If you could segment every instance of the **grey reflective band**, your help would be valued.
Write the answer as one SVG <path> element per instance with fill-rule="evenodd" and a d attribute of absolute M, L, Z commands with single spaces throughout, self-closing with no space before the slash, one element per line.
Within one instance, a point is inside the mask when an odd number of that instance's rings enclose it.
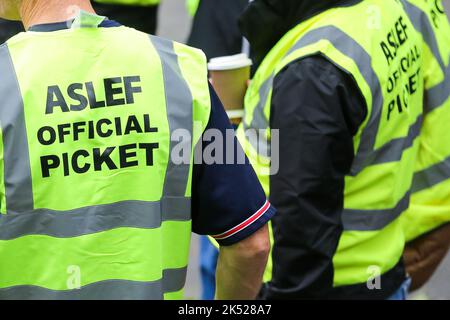
<path fill-rule="evenodd" d="M 264 108 L 269 99 L 269 95 L 273 85 L 273 81 L 275 77 L 275 74 L 273 74 L 266 80 L 265 80 L 259 89 L 259 100 L 254 110 L 251 124 L 249 126 L 245 121 L 245 115 L 243 123 L 244 130 L 252 129 L 256 129 L 255 134 L 257 139 L 248 139 L 248 141 L 253 147 L 258 154 L 263 155 L 269 157 L 271 156 L 271 146 L 270 141 L 267 140 L 266 137 L 260 134 L 259 130 L 267 130 L 270 126 L 269 122 L 264 113 Z"/>
<path fill-rule="evenodd" d="M 405 137 L 393 139 L 391 140 L 380 148 L 372 152 L 366 160 L 367 165 L 374 165 L 386 163 L 394 162 L 398 161 L 401 157 L 403 151 L 413 146 L 416 139 L 420 134 L 422 126 L 423 120 L 423 115 L 420 115 L 412 126 L 410 126 L 407 136 Z"/>
<path fill-rule="evenodd" d="M 164 186 L 164 197 L 170 199 L 173 197 L 184 197 L 185 195 L 190 172 L 190 164 L 184 164 L 178 165 L 172 162 L 172 151 L 176 145 L 181 146 L 182 143 L 186 147 L 182 149 L 192 151 L 193 113 L 193 98 L 188 85 L 182 75 L 178 61 L 178 57 L 174 50 L 174 43 L 168 40 L 152 36 L 149 37 L 158 53 L 161 60 L 164 79 L 167 112 L 169 120 L 169 125 L 171 133 L 179 129 L 187 130 L 190 134 L 190 139 L 185 139 L 181 142 L 171 140 L 168 167 L 166 171 L 166 178 Z M 189 158 L 192 158 L 190 153 Z"/>
<path fill-rule="evenodd" d="M 167 269 L 163 270 L 162 289 L 163 293 L 170 293 L 177 292 L 183 289 L 185 285 L 187 276 L 187 267 L 183 267 L 185 268 L 175 269 Z"/>
<path fill-rule="evenodd" d="M 85 207 L 72 210 L 60 211 L 45 209 L 35 209 L 34 205 L 31 178 L 30 159 L 25 122 L 24 105 L 11 57 L 7 46 L 1 46 L 0 51 L 0 97 L 0 123 L 2 128 L 4 151 L 6 202 L 6 215 L 0 215 L 0 240 L 10 240 L 29 235 L 45 235 L 57 238 L 77 237 L 124 227 L 144 229 L 159 228 L 164 221 L 191 221 L 191 199 L 185 196 L 188 184 L 191 164 L 176 165 L 172 161 L 171 152 L 168 156 L 168 165 L 165 175 L 162 198 L 157 202 L 126 201 L 110 204 Z M 179 291 L 184 287 L 186 272 L 184 268 L 177 270 L 165 270 L 163 279 L 151 283 L 120 280 L 110 280 L 88 285 L 79 290 L 56 291 L 34 286 L 19 286 L 0 290 L 0 299 L 20 299 L 24 298 L 35 299 L 122 299 L 163 299 L 163 293 Z M 181 73 L 178 59 L 171 42 L 151 37 L 151 41 L 157 50 L 161 59 L 166 99 L 166 107 L 171 137 L 177 129 L 185 129 L 190 134 L 181 142 L 170 141 L 170 151 L 182 142 L 191 153 L 192 147 L 193 115 L 193 99 L 188 85 Z"/>
<path fill-rule="evenodd" d="M 18 286 L 0 289 L 0 300 L 159 300 L 163 299 L 165 293 L 177 292 L 183 289 L 185 282 L 187 272 L 187 268 L 169 269 L 163 271 L 163 276 L 161 280 L 149 282 L 144 282 L 121 280 L 107 280 L 90 284 L 77 289 L 69 290 L 53 290 L 35 286 Z"/>
<path fill-rule="evenodd" d="M 427 190 L 445 181 L 448 181 L 448 177 L 450 177 L 450 156 L 443 161 L 421 171 L 415 173 L 412 186 L 412 193 L 415 193 Z"/>
<path fill-rule="evenodd" d="M 445 65 L 441 56 L 437 40 L 432 26 L 427 14 L 407 0 L 401 0 L 405 9 L 405 10 L 413 25 L 423 36 L 424 40 L 427 44 L 434 56 L 438 62 L 440 67 L 444 70 L 445 69 Z"/>
<path fill-rule="evenodd" d="M 26 212 L 18 214 L 8 214 L 0 216 L 0 240 L 10 240 L 29 235 L 44 235 L 59 238 L 69 238 L 92 234 L 119 228 L 131 228 L 150 229 L 159 228 L 164 221 L 190 221 L 190 216 L 186 211 L 186 215 L 179 212 L 185 212 L 185 208 L 189 208 L 191 202 L 189 198 L 178 198 L 171 201 L 171 211 L 162 211 L 162 206 L 161 202 L 127 201 L 113 204 L 94 206 L 66 211 L 44 210 L 40 209 L 30 212 Z"/>
<path fill-rule="evenodd" d="M 24 107 L 20 89 L 7 45 L 0 48 L 0 72 L 2 79 L 0 86 L 0 94 L 3 98 L 0 107 L 0 122 L 3 134 L 7 216 L 12 216 L 0 220 L 0 227 L 4 224 L 8 224 L 13 215 L 23 213 L 37 221 L 52 216 L 56 217 L 56 211 L 39 209 L 34 211 L 29 150 L 25 125 Z M 155 46 L 161 58 L 163 69 L 164 84 L 166 93 L 166 104 L 170 133 L 178 129 L 186 129 L 191 135 L 181 142 L 189 145 L 187 149 L 191 151 L 191 140 L 193 128 L 193 115 L 192 96 L 188 86 L 181 73 L 176 54 L 173 49 L 173 43 L 151 36 L 151 41 Z M 185 196 L 190 170 L 190 164 L 175 165 L 171 160 L 170 153 L 161 202 L 156 204 L 163 213 L 162 220 L 170 220 L 175 216 L 175 220 L 188 221 L 191 216 L 191 210 L 190 199 Z M 97 214 L 102 215 L 104 206 L 95 206 L 66 212 L 73 215 L 75 211 L 79 220 L 82 216 L 81 212 L 85 211 L 87 217 Z M 126 206 L 132 204 L 129 210 L 134 211 L 136 202 L 130 201 L 111 205 L 110 208 L 121 208 L 117 212 L 128 210 Z M 91 225 L 92 230 L 108 230 L 102 225 Z M 32 234 L 33 230 L 17 230 L 16 234 Z M 141 226 L 146 229 L 149 225 L 148 221 Z M 46 233 L 43 229 L 41 234 L 53 234 L 51 230 Z M 171 141 L 171 151 L 177 142 Z M 74 228 L 72 234 L 82 232 Z M 124 221 L 124 226 L 128 225 L 126 221 L 117 219 L 117 221 Z M 67 231 L 60 231 L 66 234 L 72 233 Z M 9 237 L 14 237 L 11 230 Z M 110 225 L 120 226 L 113 223 Z"/>
<path fill-rule="evenodd" d="M 338 28 L 333 26 L 327 26 L 313 30 L 305 35 L 291 50 L 291 52 L 315 43 L 323 39 L 328 40 L 339 51 L 353 60 L 357 66 L 361 74 L 370 88 L 372 97 L 372 110 L 364 130 L 361 135 L 361 142 L 353 163 L 351 171 L 351 175 L 356 175 L 364 169 L 368 164 L 367 159 L 371 154 L 374 149 L 376 139 L 380 123 L 383 105 L 384 101 L 381 86 L 377 75 L 372 67 L 372 60 L 370 56 L 364 48 L 352 38 L 344 32 Z M 347 73 L 347 70 L 342 70 Z M 401 154 L 398 157 L 400 160 Z"/>
<path fill-rule="evenodd" d="M 29 152 L 29 148 L 25 124 L 24 105 L 20 89 L 15 71 L 7 44 L 0 46 L 0 122 L 3 138 L 3 143 L 4 173 L 4 181 L 6 197 L 6 211 L 9 213 L 28 212 L 32 210 L 34 202 L 33 198 Z"/>
<path fill-rule="evenodd" d="M 430 112 L 442 106 L 449 100 L 450 96 L 450 64 L 445 68 L 443 69 L 444 73 L 444 81 L 435 86 L 426 90 L 425 95 L 427 103 L 425 107 L 426 112 Z"/>
<path fill-rule="evenodd" d="M 421 116 L 410 128 L 407 137 L 395 139 L 391 141 L 377 150 L 374 149 L 380 123 L 384 101 L 381 85 L 377 75 L 372 67 L 372 60 L 370 56 L 364 48 L 352 38 L 341 30 L 334 26 L 326 26 L 311 31 L 301 38 L 288 52 L 285 57 L 300 49 L 323 40 L 328 40 L 339 51 L 353 60 L 370 88 L 372 96 L 372 112 L 364 130 L 361 136 L 361 142 L 356 154 L 351 170 L 350 175 L 355 176 L 367 167 L 371 165 L 399 161 L 404 151 L 413 145 L 415 139 L 418 137 L 422 120 Z M 250 125 L 244 124 L 244 129 L 267 129 L 270 125 L 264 113 L 264 109 L 272 89 L 275 74 L 273 74 L 261 85 L 259 93 L 260 99 L 255 108 L 252 121 Z M 270 155 L 270 142 L 268 142 L 262 137 L 256 140 L 249 141 L 256 150 L 269 150 L 265 155 Z M 343 71 L 348 73 L 348 71 L 337 65 Z M 335 63 L 331 59 L 330 63 Z M 260 145 L 255 145 L 257 141 Z"/>
<path fill-rule="evenodd" d="M 407 0 L 402 0 L 405 10 L 414 26 L 423 36 L 424 40 L 435 58 L 444 74 L 444 80 L 436 86 L 427 90 L 425 95 L 426 97 L 427 103 L 425 107 L 426 112 L 430 112 L 444 104 L 450 97 L 450 65 L 445 65 L 443 58 L 440 52 L 434 29 L 429 18 L 426 13 Z"/>
<path fill-rule="evenodd" d="M 408 192 L 397 204 L 393 209 L 370 210 L 344 209 L 342 216 L 343 226 L 345 231 L 377 231 L 383 229 L 396 220 L 402 213 L 408 209 L 410 200 L 410 193 Z"/>
<path fill-rule="evenodd" d="M 255 129 L 266 129 L 270 126 L 269 122 L 264 113 L 264 109 L 268 101 L 270 92 L 272 90 L 274 78 L 275 78 L 275 74 L 271 74 L 269 78 L 265 80 L 259 89 L 259 100 L 257 105 L 254 110 L 253 116 L 250 128 Z"/>

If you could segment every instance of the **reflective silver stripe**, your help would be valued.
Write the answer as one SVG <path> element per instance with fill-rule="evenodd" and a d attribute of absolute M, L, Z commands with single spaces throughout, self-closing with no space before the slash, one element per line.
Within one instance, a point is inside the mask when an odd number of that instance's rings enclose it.
<path fill-rule="evenodd" d="M 441 55 L 439 49 L 438 43 L 432 26 L 427 14 L 407 0 L 402 0 L 405 10 L 413 25 L 418 31 L 422 34 L 425 41 L 438 62 L 440 67 L 444 70 L 445 66 Z"/>
<path fill-rule="evenodd" d="M 186 278 L 187 268 L 169 269 L 163 271 L 163 277 L 160 281 L 142 282 L 122 280 L 107 280 L 90 284 L 75 290 L 52 290 L 35 286 L 17 286 L 8 288 L 0 289 L 0 300 L 159 300 L 163 299 L 164 293 L 177 292 L 184 288 Z"/>
<path fill-rule="evenodd" d="M 189 175 L 190 165 L 175 165 L 170 159 L 165 178 L 163 196 L 160 202 L 150 202 L 128 201 L 106 205 L 94 206 L 72 210 L 64 211 L 41 209 L 33 210 L 33 199 L 27 138 L 23 110 L 23 103 L 11 59 L 5 45 L 0 51 L 0 73 L 2 77 L 0 88 L 0 94 L 4 99 L 0 108 L 0 118 L 3 132 L 7 209 L 7 215 L 0 217 L 0 240 L 13 239 L 24 235 L 39 234 L 60 237 L 72 237 L 121 227 L 156 228 L 160 226 L 163 221 L 187 221 L 191 219 L 191 199 L 185 197 L 185 192 Z M 155 38 L 151 39 L 157 46 L 162 58 L 166 94 L 167 110 L 171 134 L 175 130 L 181 128 L 188 130 L 192 135 L 192 98 L 187 84 L 181 74 L 176 56 L 168 42 Z M 191 151 L 191 141 L 187 139 L 182 143 L 188 143 Z M 175 143 L 171 141 L 171 150 Z"/>
<path fill-rule="evenodd" d="M 450 157 L 449 157 L 443 161 L 428 168 L 419 172 L 415 173 L 412 186 L 412 193 L 416 193 L 425 190 L 429 189 L 443 182 L 448 180 L 450 176 Z"/>
<path fill-rule="evenodd" d="M 331 42 L 334 47 L 345 55 L 351 58 L 356 64 L 361 74 L 369 86 L 372 94 L 372 112 L 365 128 L 361 136 L 361 142 L 355 157 L 350 174 L 355 176 L 368 166 L 383 163 L 399 161 L 402 157 L 403 151 L 410 147 L 419 134 L 422 121 L 422 117 L 418 118 L 417 120 L 409 129 L 408 135 L 403 138 L 394 139 L 379 149 L 374 151 L 375 143 L 380 123 L 384 101 L 381 85 L 378 78 L 372 66 L 372 59 L 365 49 L 353 39 L 335 26 L 326 26 L 311 31 L 299 40 L 289 51 L 285 57 L 302 48 L 322 40 L 327 40 Z M 266 128 L 270 125 L 264 115 L 264 109 L 272 86 L 275 75 L 273 73 L 263 84 L 260 89 L 260 100 L 255 108 L 252 122 L 249 128 Z M 250 141 L 255 149 L 269 150 L 270 156 L 270 143 L 261 138 Z M 259 142 L 259 145 L 255 145 L 255 142 Z M 342 71 L 348 73 L 347 69 Z"/>
<path fill-rule="evenodd" d="M 444 105 L 446 101 L 450 98 L 450 64 L 444 69 L 444 81 L 437 85 L 425 91 L 425 95 L 427 102 L 426 108 L 426 112 L 430 112 Z"/>
<path fill-rule="evenodd" d="M 177 145 L 181 146 L 181 143 L 187 145 L 183 150 L 192 150 L 193 112 L 193 98 L 188 85 L 183 76 L 178 61 L 178 57 L 174 50 L 174 42 L 157 37 L 150 36 L 150 39 L 157 51 L 161 59 L 163 72 L 166 98 L 166 104 L 169 121 L 170 132 L 173 133 L 175 130 L 182 129 L 189 131 L 191 139 L 185 139 L 181 142 L 171 140 L 168 167 L 166 173 L 166 178 L 164 186 L 164 193 L 165 203 L 169 204 L 173 198 L 185 196 L 190 169 L 190 164 L 177 165 L 173 163 L 171 155 L 174 148 Z M 190 211 L 190 206 L 183 211 Z"/>
<path fill-rule="evenodd" d="M 2 215 L 0 218 L 0 240 L 9 240 L 29 235 L 45 235 L 60 238 L 68 238 L 91 234 L 123 227 L 147 229 L 159 228 L 164 221 L 189 221 L 190 217 L 185 212 L 185 208 L 189 208 L 191 202 L 189 198 L 178 198 L 172 199 L 169 208 L 171 210 L 161 212 L 161 202 L 129 201 L 105 205 L 94 206 L 67 211 L 44 210 L 40 209 L 26 213 Z"/>
<path fill-rule="evenodd" d="M 166 293 L 170 293 L 177 292 L 183 289 L 185 285 L 187 274 L 187 267 L 179 269 L 169 269 L 163 270 L 163 292 Z"/>
<path fill-rule="evenodd" d="M 423 120 L 423 115 L 420 115 L 415 122 L 409 129 L 408 136 L 391 140 L 380 148 L 372 152 L 366 160 L 366 165 L 374 165 L 392 162 L 398 161 L 401 156 L 403 151 L 411 147 L 417 138 L 420 134 L 422 126 Z"/>
<path fill-rule="evenodd" d="M 410 200 L 410 193 L 408 192 L 398 203 L 393 209 L 369 210 L 364 210 L 344 209 L 342 217 L 343 225 L 345 231 L 377 231 L 385 228 L 399 217 L 402 213 L 408 209 Z"/>
<path fill-rule="evenodd" d="M 24 105 L 20 89 L 15 71 L 7 44 L 0 46 L 0 123 L 3 136 L 4 158 L 4 176 L 6 199 L 6 208 L 8 213 L 15 213 L 33 210 L 33 199 L 28 141 L 25 125 Z"/>
<path fill-rule="evenodd" d="M 121 227 L 148 228 L 158 228 L 163 221 L 189 221 L 191 217 L 191 200 L 185 196 L 190 170 L 190 164 L 177 165 L 171 161 L 171 154 L 168 155 L 168 167 L 166 172 L 162 198 L 160 202 L 125 201 L 113 204 L 95 206 L 65 211 L 59 211 L 43 209 L 34 209 L 28 148 L 23 102 L 12 62 L 6 46 L 0 49 L 0 95 L 2 99 L 0 106 L 0 117 L 3 133 L 7 206 L 7 214 L 0 217 L 0 240 L 9 240 L 26 235 L 37 234 L 59 237 L 74 237 L 108 230 Z M 114 299 L 125 298 L 148 299 L 161 299 L 164 292 L 173 292 L 183 289 L 186 273 L 186 268 L 178 270 L 165 270 L 163 280 L 149 283 L 118 280 L 109 280 L 89 285 L 79 290 L 59 292 L 32 286 L 21 286 L 0 290 L 0 298 L 19 298 L 70 299 L 85 298 Z M 160 55 L 163 68 L 168 121 L 171 135 L 177 129 L 186 129 L 191 135 L 181 143 L 188 144 L 188 151 L 192 150 L 193 102 L 189 88 L 181 73 L 176 54 L 173 49 L 173 43 L 158 38 L 150 37 Z M 171 141 L 170 147 L 171 151 L 178 142 Z"/>
<path fill-rule="evenodd" d="M 273 73 L 269 78 L 265 80 L 259 89 L 259 100 L 254 110 L 254 111 L 251 123 L 249 127 L 244 121 L 244 128 L 261 129 L 266 129 L 270 126 L 269 122 L 264 113 L 264 108 L 268 100 L 270 91 L 272 90 L 273 82 L 275 76 Z"/>
<path fill-rule="evenodd" d="M 351 175 L 356 175 L 364 169 L 368 165 L 366 160 L 374 149 L 376 139 L 380 123 L 382 113 L 382 109 L 384 101 L 381 86 L 378 77 L 372 67 L 372 60 L 370 56 L 363 47 L 348 35 L 336 27 L 332 26 L 326 26 L 314 30 L 305 35 L 291 50 L 291 52 L 319 41 L 323 39 L 330 41 L 335 48 L 345 55 L 352 59 L 358 67 L 359 71 L 367 83 L 370 88 L 372 96 L 372 112 L 364 130 L 361 136 L 361 143 L 355 157 L 351 171 Z M 347 69 L 343 71 L 348 73 Z"/>
<path fill-rule="evenodd" d="M 423 36 L 424 40 L 427 44 L 444 73 L 444 80 L 434 87 L 429 89 L 425 92 L 425 96 L 427 103 L 425 107 L 426 112 L 430 112 L 444 105 L 450 96 L 450 65 L 446 66 L 441 55 L 437 39 L 433 28 L 427 14 L 413 4 L 406 0 L 401 0 L 408 15 L 414 26 Z M 447 180 L 450 175 L 450 157 L 444 161 L 422 171 L 415 173 L 412 186 L 412 193 L 419 192 L 431 188 L 440 183 Z"/>
<path fill-rule="evenodd" d="M 427 14 L 407 0 L 402 0 L 406 12 L 415 28 L 422 34 L 425 41 L 436 59 L 444 74 L 444 80 L 436 86 L 426 91 L 427 106 L 425 106 L 426 112 L 430 112 L 444 104 L 450 98 L 450 65 L 446 66 L 440 52 L 438 42 L 433 28 Z"/>
<path fill-rule="evenodd" d="M 361 138 L 362 142 L 356 156 L 351 173 L 355 175 L 365 168 L 365 160 L 373 150 L 380 122 L 383 103 L 383 98 L 381 86 L 378 78 L 372 67 L 372 61 L 370 56 L 361 45 L 341 30 L 334 26 L 326 26 L 310 31 L 295 44 L 286 55 L 287 56 L 297 50 L 322 40 L 327 40 L 331 42 L 335 48 L 353 60 L 356 64 L 360 72 L 370 87 L 373 99 L 371 114 Z M 264 107 L 267 101 L 268 95 L 273 84 L 274 74 L 262 85 L 260 93 L 260 100 L 254 112 L 253 121 L 250 126 L 252 128 L 259 128 L 265 125 L 261 120 L 264 115 Z M 266 118 L 265 124 L 269 125 Z M 348 73 L 347 69 L 343 71 Z"/>
<path fill-rule="evenodd" d="M 270 124 L 264 113 L 264 107 L 268 100 L 270 91 L 272 90 L 273 81 L 276 75 L 272 74 L 267 80 L 265 80 L 259 89 L 259 100 L 254 110 L 251 124 L 248 126 L 244 120 L 243 122 L 243 126 L 245 130 L 251 129 L 255 129 L 255 135 L 254 139 L 248 139 L 248 141 L 259 154 L 267 157 L 271 157 L 271 142 L 267 140 L 265 135 L 261 135 L 259 130 L 267 130 L 270 126 Z"/>

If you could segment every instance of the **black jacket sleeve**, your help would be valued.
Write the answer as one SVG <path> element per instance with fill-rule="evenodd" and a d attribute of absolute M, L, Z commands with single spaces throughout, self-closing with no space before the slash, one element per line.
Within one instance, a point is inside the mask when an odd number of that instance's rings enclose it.
<path fill-rule="evenodd" d="M 280 171 L 271 178 L 271 202 L 278 210 L 278 215 L 273 219 L 275 243 L 273 253 L 274 266 L 273 271 L 273 281 L 266 286 L 266 298 L 272 299 L 295 298 L 317 298 L 333 287 L 333 257 L 343 230 L 341 216 L 343 208 L 344 178 L 349 172 L 354 157 L 353 138 L 367 114 L 365 102 L 353 78 L 339 69 L 324 57 L 320 55 L 295 61 L 282 70 L 274 80 L 271 116 L 271 128 L 280 130 Z"/>

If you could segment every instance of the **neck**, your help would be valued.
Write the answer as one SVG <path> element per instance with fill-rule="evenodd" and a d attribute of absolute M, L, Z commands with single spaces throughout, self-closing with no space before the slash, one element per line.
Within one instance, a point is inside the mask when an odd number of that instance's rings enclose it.
<path fill-rule="evenodd" d="M 80 10 L 83 10 L 91 13 L 95 13 L 89 0 L 29 0 L 27 1 L 22 1 L 22 4 L 20 8 L 20 12 L 22 21 L 26 30 L 31 26 L 39 24 L 62 22 L 72 19 L 77 15 Z"/>

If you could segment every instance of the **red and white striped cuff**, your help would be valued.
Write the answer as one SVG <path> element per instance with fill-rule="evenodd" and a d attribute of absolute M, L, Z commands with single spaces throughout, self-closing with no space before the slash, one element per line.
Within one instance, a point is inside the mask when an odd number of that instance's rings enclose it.
<path fill-rule="evenodd" d="M 240 224 L 233 228 L 221 234 L 212 236 L 215 240 L 224 240 L 233 236 L 242 231 L 250 226 L 260 218 L 269 210 L 270 206 L 271 206 L 269 201 L 266 201 L 264 205 L 254 214 L 246 220 Z"/>

